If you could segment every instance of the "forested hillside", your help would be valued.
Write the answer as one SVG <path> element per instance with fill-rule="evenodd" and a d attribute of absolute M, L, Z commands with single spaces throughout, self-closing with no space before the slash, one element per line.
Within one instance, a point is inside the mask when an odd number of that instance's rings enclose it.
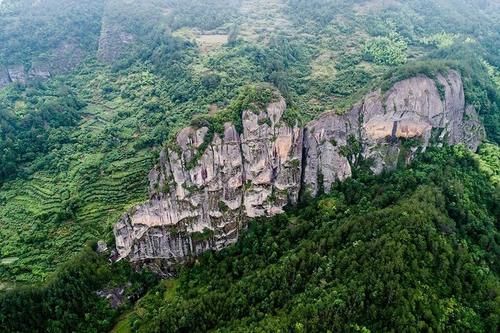
<path fill-rule="evenodd" d="M 162 283 L 141 300 L 119 325 L 140 332 L 202 332 L 211 330 L 223 332 L 325 332 L 329 331 L 354 332 L 424 331 L 495 332 L 499 323 L 498 273 L 500 248 L 498 242 L 499 193 L 491 181 L 477 166 L 492 156 L 473 156 L 461 148 L 429 152 L 409 169 L 378 177 L 368 176 L 361 172 L 358 176 L 335 187 L 332 193 L 273 219 L 255 221 L 237 245 L 221 252 L 206 254 L 182 272 L 177 279 Z"/>
<path fill-rule="evenodd" d="M 495 332 L 499 324 L 499 228 L 500 139 L 500 4 L 495 0 L 160 0 L 0 0 L 0 332 L 103 332 L 115 328 L 115 332 L 195 331 L 374 331 L 448 331 Z M 441 147 L 421 155 L 411 167 L 375 177 L 365 170 L 355 170 L 353 179 L 335 185 L 332 193 L 302 202 L 301 207 L 274 218 L 253 221 L 237 245 L 194 261 L 174 279 L 158 283 L 150 273 L 135 273 L 125 261 L 113 266 L 89 245 L 103 239 L 111 250 L 114 246 L 112 227 L 123 213 L 148 199 L 148 176 L 164 146 L 169 144 L 183 126 L 215 117 L 220 126 L 244 108 L 264 100 L 261 87 L 275 88 L 287 103 L 286 119 L 301 126 L 325 112 L 345 113 L 371 91 L 387 92 L 396 82 L 423 74 L 437 83 L 437 76 L 452 69 L 461 74 L 466 103 L 476 109 L 487 132 L 477 155 L 459 148 Z M 125 303 L 114 310 L 96 291 L 127 286 Z"/>
<path fill-rule="evenodd" d="M 0 209 L 2 245 L 0 273 L 4 281 L 40 281 L 60 262 L 70 257 L 86 240 L 109 237 L 110 226 L 126 208 L 145 199 L 147 174 L 155 158 L 155 149 L 195 115 L 224 109 L 246 84 L 266 81 L 280 89 L 298 120 L 304 122 L 324 111 L 343 112 L 369 90 L 389 86 L 392 82 L 421 73 L 432 76 L 449 67 L 457 68 L 464 74 L 466 98 L 482 114 L 490 141 L 498 142 L 499 40 L 498 5 L 489 1 L 344 1 L 246 1 L 228 0 L 192 1 L 146 1 L 132 5 L 124 0 L 81 2 L 66 1 L 64 7 L 51 0 L 33 2 L 5 0 L 0 6 L 2 52 L 0 56 L 0 73 L 6 72 L 11 83 L 0 91 L 1 121 L 0 162 Z M 43 68 L 53 78 L 36 77 L 37 68 Z M 26 74 L 20 80 L 15 74 L 21 64 Z M 78 51 L 64 46 L 59 45 L 78 45 Z"/>
<path fill-rule="evenodd" d="M 498 227 L 499 205 L 498 146 L 487 145 L 478 156 L 460 147 L 433 150 L 420 157 L 411 167 L 375 177 L 362 170 L 352 179 L 336 185 L 333 191 L 275 218 L 254 220 L 238 244 L 218 253 L 207 253 L 184 268 L 177 278 L 161 282 L 131 308 L 125 306 L 113 332 L 267 332 L 272 331 L 315 332 L 331 331 L 354 332 L 404 331 L 410 328 L 420 331 L 495 332 L 500 322 L 499 283 L 500 252 Z M 104 331 L 113 327 L 118 313 L 91 291 L 113 289 L 129 280 L 128 295 L 139 294 L 154 281 L 151 276 L 134 274 L 122 263 L 111 266 L 90 248 L 62 268 L 46 287 L 14 290 L 0 296 L 0 328 L 8 332 L 65 332 L 72 329 L 83 332 Z"/>

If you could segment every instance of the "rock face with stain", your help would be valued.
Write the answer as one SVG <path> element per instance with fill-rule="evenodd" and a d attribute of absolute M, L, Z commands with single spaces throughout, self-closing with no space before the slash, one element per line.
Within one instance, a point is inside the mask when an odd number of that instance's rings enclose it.
<path fill-rule="evenodd" d="M 484 137 L 484 130 L 473 107 L 466 105 L 461 77 L 457 72 L 451 71 L 445 76 L 439 76 L 434 80 L 421 76 L 398 82 L 386 93 L 372 92 L 345 114 L 326 113 L 302 128 L 285 123 L 282 118 L 286 108 L 285 100 L 281 98 L 259 111 L 245 110 L 242 115 L 242 133 L 238 133 L 234 124 L 226 123 L 223 133 L 211 133 L 207 127 L 198 128 L 188 127 L 179 132 L 174 146 L 161 152 L 159 164 L 150 172 L 150 200 L 125 214 L 115 226 L 116 247 L 120 257 L 136 262 L 161 261 L 166 268 L 211 249 L 219 250 L 235 242 L 249 218 L 279 214 L 288 205 L 295 205 L 303 194 L 314 196 L 323 191 L 328 192 L 334 183 L 350 177 L 353 170 L 361 160 L 370 162 L 374 173 L 393 168 L 399 163 L 408 163 L 418 152 L 423 151 L 431 144 L 464 144 L 474 151 Z"/>
<path fill-rule="evenodd" d="M 406 141 L 406 143 L 413 141 L 412 150 L 425 149 L 432 139 L 443 143 L 454 144 L 463 143 L 471 149 L 476 150 L 484 135 L 484 130 L 473 107 L 465 104 L 463 85 L 459 74 L 454 71 L 450 71 L 447 76 L 438 75 L 434 80 L 421 76 L 408 79 L 395 84 L 392 88 L 384 97 L 374 94 L 365 99 L 362 108 L 363 125 L 361 129 L 361 140 L 364 146 L 364 157 L 372 159 L 374 163 L 373 168 L 375 172 L 380 172 L 385 168 L 394 168 L 403 147 L 400 143 L 395 146 L 394 142 Z M 388 137 L 392 140 L 383 140 Z"/>
<path fill-rule="evenodd" d="M 285 205 L 297 202 L 300 188 L 302 149 L 302 130 L 296 126 L 289 126 L 281 120 L 286 105 L 283 98 L 267 106 L 266 110 L 242 112 L 243 133 L 239 134 L 232 123 L 225 124 L 223 133 L 210 133 L 207 127 L 197 128 L 189 127 L 182 130 L 177 137 L 175 148 L 162 151 L 159 165 L 149 173 L 151 200 L 126 214 L 115 227 L 116 247 L 121 257 L 127 257 L 134 261 L 161 258 L 170 264 L 210 249 L 221 249 L 237 240 L 239 231 L 244 227 L 248 217 L 269 216 L 282 212 Z"/>

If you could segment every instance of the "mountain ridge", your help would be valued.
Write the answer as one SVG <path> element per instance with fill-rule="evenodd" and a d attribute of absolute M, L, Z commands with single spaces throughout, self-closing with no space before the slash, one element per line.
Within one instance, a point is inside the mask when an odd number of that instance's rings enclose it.
<path fill-rule="evenodd" d="M 168 271 L 173 264 L 212 249 L 219 250 L 235 242 L 241 229 L 245 228 L 248 218 L 281 214 L 285 206 L 298 204 L 301 196 L 316 196 L 323 192 L 328 192 L 334 183 L 349 178 L 361 161 L 371 161 L 370 170 L 376 174 L 396 168 L 399 163 L 409 163 L 415 155 L 433 144 L 463 144 L 475 151 L 484 136 L 484 129 L 473 106 L 466 105 L 462 81 L 459 72 L 451 70 L 445 75 L 439 75 L 433 80 L 422 75 L 397 82 L 385 95 L 378 91 L 369 94 L 344 115 L 327 113 L 303 127 L 286 123 L 283 119 L 287 102 L 280 96 L 265 107 L 257 110 L 246 109 L 242 113 L 242 132 L 238 133 L 234 123 L 225 122 L 222 133 L 214 133 L 206 126 L 184 128 L 177 135 L 175 144 L 162 151 L 159 164 L 149 173 L 150 189 L 150 200 L 124 215 L 114 228 L 118 256 L 137 262 L 161 259 L 157 268 L 166 267 Z"/>

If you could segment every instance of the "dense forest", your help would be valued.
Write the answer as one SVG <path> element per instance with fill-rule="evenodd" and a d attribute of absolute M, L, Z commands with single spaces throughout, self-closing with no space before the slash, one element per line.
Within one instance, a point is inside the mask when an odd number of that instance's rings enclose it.
<path fill-rule="evenodd" d="M 0 0 L 0 299 L 0 332 L 200 332 L 212 330 L 225 332 L 408 331 L 496 332 L 500 321 L 499 271 L 500 94 L 500 6 L 496 0 L 139 0 Z M 163 281 L 146 271 L 136 271 L 125 262 L 110 266 L 107 257 L 111 252 L 97 253 L 95 243 L 101 239 L 113 248 L 112 226 L 127 209 L 147 200 L 148 175 L 162 149 L 184 125 L 216 119 L 210 129 L 219 129 L 225 121 L 242 122 L 238 115 L 247 105 L 268 101 L 269 86 L 278 90 L 288 103 L 285 119 L 302 125 L 326 111 L 345 113 L 369 91 L 385 91 L 398 81 L 423 74 L 433 79 L 452 68 L 462 75 L 466 102 L 476 108 L 486 129 L 486 138 L 476 155 L 460 147 L 433 148 L 408 167 L 375 177 L 365 169 L 356 170 L 353 179 L 335 185 L 332 192 L 307 201 L 277 217 L 252 221 L 236 245 L 217 253 L 208 253 L 181 270 L 177 278 Z M 124 304 L 114 309 L 97 291 L 125 288 Z"/>
<path fill-rule="evenodd" d="M 175 280 L 162 283 L 141 300 L 124 320 L 132 332 L 202 332 L 214 329 L 223 332 L 262 332 L 279 331 L 306 332 L 347 331 L 358 332 L 420 331 L 495 332 L 499 323 L 498 273 L 500 253 L 498 226 L 499 206 L 499 192 L 490 179 L 478 167 L 482 160 L 461 148 L 430 151 L 410 168 L 376 178 L 360 171 L 358 176 L 336 186 L 331 193 L 271 220 L 256 220 L 237 245 L 221 252 L 204 255 Z"/>
<path fill-rule="evenodd" d="M 237 244 L 218 253 L 207 253 L 183 269 L 177 278 L 160 282 L 133 306 L 128 300 L 120 309 L 123 314 L 113 332 L 204 332 L 212 330 L 224 332 L 260 332 L 281 331 L 304 332 L 332 331 L 353 332 L 405 331 L 410 328 L 418 331 L 495 332 L 500 322 L 499 299 L 500 235 L 498 231 L 499 201 L 498 146 L 486 144 L 476 156 L 460 146 L 432 150 L 423 155 L 409 168 L 402 168 L 393 173 L 374 176 L 362 169 L 352 179 L 336 185 L 332 191 L 272 219 L 256 219 Z M 44 287 L 23 288 L 0 294 L 0 328 L 7 332 L 66 332 L 71 329 L 83 332 L 110 330 L 119 313 L 95 294 L 96 290 L 111 289 L 129 282 L 127 293 L 132 296 L 141 294 L 155 282 L 154 276 L 145 272 L 136 274 L 124 262 L 110 266 L 103 255 L 96 254 L 90 244 L 83 253 L 63 266 Z"/>

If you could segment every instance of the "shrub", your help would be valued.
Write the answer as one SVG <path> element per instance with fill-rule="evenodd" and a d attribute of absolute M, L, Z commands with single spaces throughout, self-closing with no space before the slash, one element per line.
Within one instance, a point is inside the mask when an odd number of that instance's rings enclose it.
<path fill-rule="evenodd" d="M 407 59 L 406 53 L 407 47 L 407 43 L 394 34 L 389 37 L 375 37 L 366 43 L 363 54 L 364 59 L 381 65 L 398 65 L 406 63 Z"/>

